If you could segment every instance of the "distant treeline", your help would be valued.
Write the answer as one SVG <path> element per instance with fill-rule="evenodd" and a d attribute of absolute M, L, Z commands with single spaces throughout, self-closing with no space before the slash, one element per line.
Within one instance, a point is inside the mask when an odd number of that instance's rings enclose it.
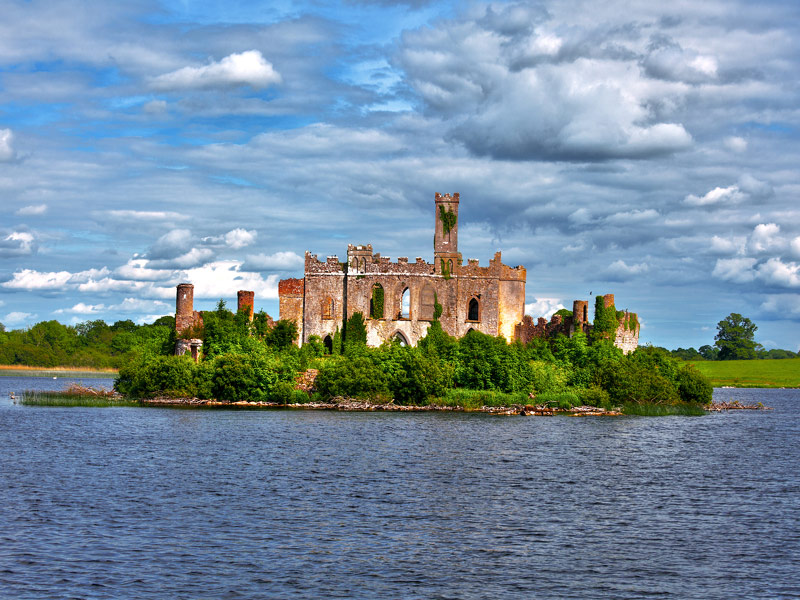
<path fill-rule="evenodd" d="M 688 348 L 679 348 L 670 351 L 665 348 L 661 348 L 670 353 L 671 356 L 679 359 L 688 361 L 711 360 L 729 360 L 720 356 L 720 349 L 714 346 L 709 345 L 705 345 L 697 349 L 692 347 Z M 788 359 L 800 357 L 800 354 L 788 350 L 778 349 L 766 350 L 762 348 L 753 350 L 750 356 L 734 356 L 730 358 L 735 360 L 770 359 Z"/>
<path fill-rule="evenodd" d="M 41 322 L 27 329 L 7 331 L 0 323 L 0 364 L 45 367 L 67 366 L 101 368 L 118 368 L 143 353 L 158 354 L 169 354 L 173 352 L 175 343 L 175 317 L 163 316 L 151 324 L 139 325 L 130 320 L 121 320 L 109 325 L 102 320 L 91 320 L 75 325 L 65 325 L 55 320 Z"/>

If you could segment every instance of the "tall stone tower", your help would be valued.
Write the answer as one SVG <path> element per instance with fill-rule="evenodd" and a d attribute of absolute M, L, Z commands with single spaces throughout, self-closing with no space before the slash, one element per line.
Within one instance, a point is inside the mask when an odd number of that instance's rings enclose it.
<path fill-rule="evenodd" d="M 193 299 L 193 295 L 194 285 L 187 283 L 182 283 L 177 286 L 176 299 L 176 331 L 181 332 L 193 326 L 194 322 Z"/>
<path fill-rule="evenodd" d="M 252 291 L 239 290 L 237 293 L 237 311 L 247 310 L 249 320 L 252 321 L 254 313 L 254 299 L 255 293 Z"/>
<path fill-rule="evenodd" d="M 443 194 L 435 193 L 435 224 L 434 251 L 435 273 L 449 275 L 456 274 L 461 261 L 461 255 L 458 251 L 458 223 L 459 193 L 449 194 Z"/>

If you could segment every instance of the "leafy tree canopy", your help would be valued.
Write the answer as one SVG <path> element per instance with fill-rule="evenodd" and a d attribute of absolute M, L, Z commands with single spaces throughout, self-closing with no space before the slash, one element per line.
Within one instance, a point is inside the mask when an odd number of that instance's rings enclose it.
<path fill-rule="evenodd" d="M 754 336 L 757 326 L 749 319 L 737 313 L 731 313 L 717 324 L 717 334 L 715 338 L 715 345 L 719 350 L 719 360 L 753 359 L 757 357 L 757 351 L 760 347 L 754 340 Z"/>

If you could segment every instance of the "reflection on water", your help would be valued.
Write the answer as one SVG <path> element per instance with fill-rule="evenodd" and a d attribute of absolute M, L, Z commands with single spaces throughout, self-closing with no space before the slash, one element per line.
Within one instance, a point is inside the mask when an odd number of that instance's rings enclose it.
<path fill-rule="evenodd" d="M 775 598 L 800 596 L 800 583 L 793 561 L 798 554 L 800 392 L 787 390 L 717 390 L 718 396 L 776 407 L 770 412 L 741 411 L 690 418 L 522 418 L 467 414 L 193 411 L 146 408 L 48 408 L 11 405 L 6 378 L 0 378 L 0 523 L 0 590 L 10 598 L 307 598 L 311 597 L 404 598 L 639 598 L 646 596 L 682 598 Z"/>

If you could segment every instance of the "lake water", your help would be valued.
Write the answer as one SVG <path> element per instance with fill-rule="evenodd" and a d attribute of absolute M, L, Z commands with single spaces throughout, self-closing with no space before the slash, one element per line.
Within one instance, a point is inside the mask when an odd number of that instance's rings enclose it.
<path fill-rule="evenodd" d="M 547 418 L 425 413 L 347 413 L 293 410 L 232 411 L 147 408 L 49 408 L 12 405 L 7 392 L 42 386 L 61 387 L 68 382 L 0 377 L 0 597 L 17 599 L 310 598 L 720 598 L 798 598 L 800 542 L 800 390 L 716 390 L 717 398 L 766 403 L 773 411 L 739 411 L 696 417 Z"/>

